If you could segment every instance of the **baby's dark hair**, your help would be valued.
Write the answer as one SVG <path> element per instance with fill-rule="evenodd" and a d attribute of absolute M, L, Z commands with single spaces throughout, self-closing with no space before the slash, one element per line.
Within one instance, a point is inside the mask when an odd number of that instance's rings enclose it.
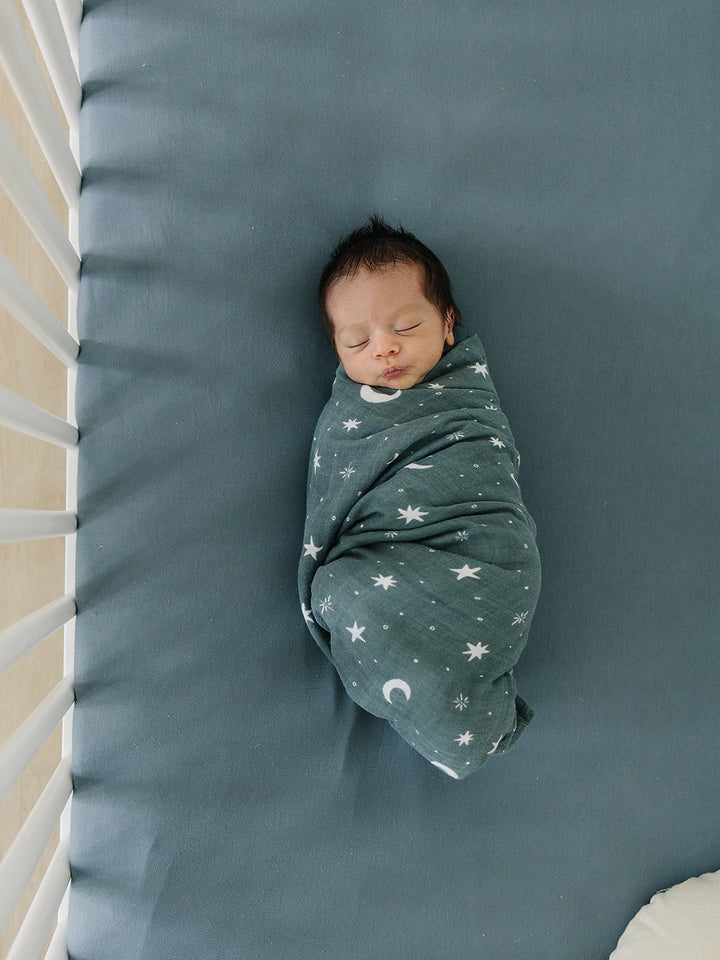
<path fill-rule="evenodd" d="M 396 229 L 389 226 L 375 214 L 368 219 L 368 223 L 353 231 L 336 246 L 320 277 L 318 293 L 321 312 L 330 337 L 334 338 L 333 324 L 327 309 L 327 298 L 331 287 L 338 280 L 354 276 L 361 267 L 373 271 L 390 264 L 403 263 L 420 265 L 424 273 L 426 298 L 437 307 L 444 318 L 453 311 L 456 325 L 462 323 L 462 316 L 454 300 L 451 284 L 447 271 L 435 254 L 411 233 L 400 226 Z"/>

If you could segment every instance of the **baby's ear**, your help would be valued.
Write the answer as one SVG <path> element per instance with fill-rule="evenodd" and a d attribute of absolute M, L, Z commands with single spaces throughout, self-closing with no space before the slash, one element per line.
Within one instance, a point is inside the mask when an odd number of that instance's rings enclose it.
<path fill-rule="evenodd" d="M 450 307 L 447 312 L 445 321 L 446 327 L 446 335 L 445 342 L 451 346 L 454 344 L 454 333 L 453 333 L 455 321 L 454 309 Z"/>

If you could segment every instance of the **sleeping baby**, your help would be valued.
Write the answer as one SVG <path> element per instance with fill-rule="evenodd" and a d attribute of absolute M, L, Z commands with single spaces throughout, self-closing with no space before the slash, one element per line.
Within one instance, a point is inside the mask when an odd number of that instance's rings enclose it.
<path fill-rule="evenodd" d="M 319 294 L 323 316 L 340 362 L 330 398 L 317 423 L 308 475 L 306 525 L 298 578 L 302 609 L 309 631 L 335 667 L 350 697 L 366 710 L 384 719 L 417 751 L 447 775 L 459 780 L 480 767 L 488 757 L 508 751 L 530 721 L 533 712 L 517 694 L 513 669 L 525 645 L 541 582 L 534 523 L 523 503 L 518 482 L 519 457 L 489 373 L 482 345 L 476 335 L 455 341 L 460 318 L 447 273 L 437 257 L 412 234 L 373 218 L 338 245 L 321 275 Z"/>

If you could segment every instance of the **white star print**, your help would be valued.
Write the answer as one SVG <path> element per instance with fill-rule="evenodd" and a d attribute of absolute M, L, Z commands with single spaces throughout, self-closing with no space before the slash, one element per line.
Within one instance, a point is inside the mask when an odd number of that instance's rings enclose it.
<path fill-rule="evenodd" d="M 477 576 L 477 572 L 482 568 L 479 566 L 471 569 L 467 563 L 462 568 L 450 568 L 450 572 L 455 572 L 457 575 L 457 580 L 468 578 L 481 579 Z"/>
<path fill-rule="evenodd" d="M 305 622 L 314 622 L 314 618 L 313 618 L 311 610 L 305 606 L 304 602 L 302 605 L 302 610 Z"/>
<path fill-rule="evenodd" d="M 340 475 L 342 476 L 344 480 L 348 480 L 356 471 L 352 464 L 348 464 L 347 466 L 340 471 Z"/>
<path fill-rule="evenodd" d="M 462 695 L 460 695 L 455 699 L 454 704 L 455 708 L 461 711 L 469 706 L 469 699 Z"/>
<path fill-rule="evenodd" d="M 444 385 L 437 383 L 432 383 L 427 385 L 429 389 L 432 389 L 436 391 L 440 391 L 440 390 L 444 389 Z"/>
<path fill-rule="evenodd" d="M 331 595 L 327 595 L 319 604 L 321 613 L 324 615 L 329 611 L 333 610 Z"/>
<path fill-rule="evenodd" d="M 398 519 L 404 518 L 407 524 L 414 520 L 419 522 L 423 522 L 422 518 L 428 514 L 425 512 L 421 511 L 419 507 L 414 508 L 409 504 L 407 509 L 399 508 L 399 515 Z"/>
<path fill-rule="evenodd" d="M 304 557 L 310 556 L 316 561 L 318 554 L 324 547 L 316 545 L 315 546 L 313 538 L 311 535 L 309 543 L 303 545 L 305 549 Z"/>
<path fill-rule="evenodd" d="M 386 591 L 387 591 L 389 587 L 396 587 L 396 581 L 392 575 L 386 576 L 381 575 L 376 577 L 374 576 L 371 578 L 375 581 L 375 585 L 381 587 Z"/>
<path fill-rule="evenodd" d="M 494 754 L 498 747 L 502 741 L 503 738 L 500 738 L 497 742 L 493 742 L 493 747 L 487 754 L 488 756 Z"/>
<path fill-rule="evenodd" d="M 320 465 L 321 456 L 320 456 L 318 451 L 316 450 L 314 457 L 313 466 L 314 468 L 313 472 L 316 473 Z"/>
<path fill-rule="evenodd" d="M 354 419 L 350 419 L 343 422 L 343 426 L 345 430 L 349 433 L 351 430 L 356 429 L 361 425 L 361 421 Z"/>
<path fill-rule="evenodd" d="M 489 653 L 489 648 L 485 646 L 480 642 L 473 644 L 467 642 L 468 649 L 462 653 L 469 657 L 468 663 L 475 659 L 482 659 L 482 656 Z"/>
<path fill-rule="evenodd" d="M 494 447 L 499 448 L 504 448 L 505 444 L 497 437 L 491 437 L 490 440 Z"/>
<path fill-rule="evenodd" d="M 458 431 L 447 435 L 446 439 L 452 441 L 456 441 L 464 438 L 464 434 Z"/>
<path fill-rule="evenodd" d="M 487 379 L 488 373 L 488 368 L 487 364 L 481 364 L 478 362 L 471 367 L 476 373 L 482 373 L 483 377 Z"/>
<path fill-rule="evenodd" d="M 456 539 L 461 542 L 466 541 L 470 538 L 466 530 L 456 532 Z"/>
<path fill-rule="evenodd" d="M 362 635 L 366 627 L 358 627 L 357 621 L 355 621 L 352 627 L 345 627 L 351 634 L 351 639 L 353 643 L 357 640 L 361 640 L 362 642 L 366 642 L 365 638 Z"/>
<path fill-rule="evenodd" d="M 464 733 L 454 740 L 460 745 L 469 745 L 474 738 L 473 734 L 469 730 Z"/>
<path fill-rule="evenodd" d="M 526 625 L 526 619 L 530 611 L 526 611 L 515 616 L 512 622 L 512 626 L 519 625 Z"/>

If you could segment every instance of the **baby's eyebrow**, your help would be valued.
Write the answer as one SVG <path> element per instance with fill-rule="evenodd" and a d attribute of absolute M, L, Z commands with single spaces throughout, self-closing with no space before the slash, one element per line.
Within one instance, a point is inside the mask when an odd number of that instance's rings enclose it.
<path fill-rule="evenodd" d="M 413 307 L 410 305 L 402 304 L 394 310 L 386 315 L 383 322 L 396 323 L 401 319 L 413 313 Z M 368 321 L 363 319 L 350 322 L 343 329 L 351 330 L 354 328 L 365 328 Z"/>
<path fill-rule="evenodd" d="M 336 328 L 336 336 L 353 337 L 366 334 L 367 330 L 366 325 L 361 322 L 356 322 L 351 324 L 346 325 Z"/>

